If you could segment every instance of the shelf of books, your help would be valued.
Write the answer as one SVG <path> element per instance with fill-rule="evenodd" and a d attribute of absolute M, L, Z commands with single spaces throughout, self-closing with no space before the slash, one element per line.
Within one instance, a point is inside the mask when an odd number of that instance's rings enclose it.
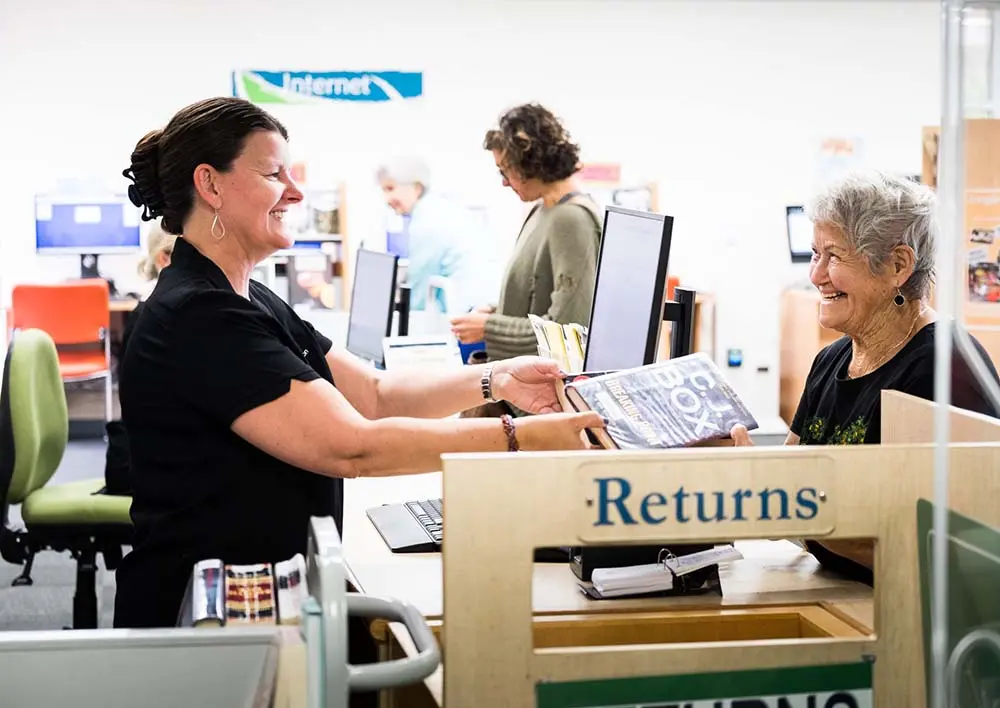
<path fill-rule="evenodd" d="M 343 183 L 327 189 L 303 187 L 303 201 L 291 207 L 286 218 L 295 236 L 294 247 L 277 253 L 270 259 L 272 265 L 284 270 L 288 280 L 288 302 L 293 306 L 330 310 L 345 310 L 349 308 L 350 292 L 350 250 L 347 236 L 346 203 L 346 189 Z"/>

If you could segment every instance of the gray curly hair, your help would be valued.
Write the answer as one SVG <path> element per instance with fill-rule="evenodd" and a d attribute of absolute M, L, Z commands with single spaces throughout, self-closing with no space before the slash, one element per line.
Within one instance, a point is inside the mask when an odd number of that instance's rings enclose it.
<path fill-rule="evenodd" d="M 936 197 L 932 190 L 909 179 L 875 171 L 856 172 L 830 185 L 817 196 L 808 210 L 814 224 L 831 226 L 839 229 L 852 248 L 866 257 L 872 273 L 876 275 L 887 262 L 893 249 L 900 245 L 911 247 L 915 257 L 913 273 L 901 287 L 904 296 L 910 299 L 921 299 L 929 296 L 935 275 L 936 227 Z"/>

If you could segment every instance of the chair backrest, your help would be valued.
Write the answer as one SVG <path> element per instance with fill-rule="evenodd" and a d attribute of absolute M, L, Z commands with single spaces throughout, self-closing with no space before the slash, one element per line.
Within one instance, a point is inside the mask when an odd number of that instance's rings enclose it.
<path fill-rule="evenodd" d="M 3 388 L 0 394 L 0 498 L 4 511 L 8 504 L 18 504 L 32 492 L 44 486 L 61 463 L 68 441 L 68 411 L 55 345 L 49 334 L 37 329 L 17 330 L 9 346 L 3 374 Z"/>
<path fill-rule="evenodd" d="M 109 289 L 107 281 L 96 278 L 57 284 L 26 284 L 14 286 L 12 294 L 12 329 L 36 328 L 48 333 L 57 346 L 99 343 L 109 330 L 110 315 L 109 306 Z"/>
<path fill-rule="evenodd" d="M 2 534 L 7 521 L 8 500 L 10 483 L 13 476 L 14 464 L 14 450 L 13 433 L 10 412 L 9 375 L 11 350 L 8 346 L 5 352 L 3 368 L 0 372 L 0 534 Z"/>

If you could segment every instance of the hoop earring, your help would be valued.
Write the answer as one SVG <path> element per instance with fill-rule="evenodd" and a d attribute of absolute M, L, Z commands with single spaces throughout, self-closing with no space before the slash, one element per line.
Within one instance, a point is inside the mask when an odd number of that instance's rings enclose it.
<path fill-rule="evenodd" d="M 216 241 L 220 241 L 226 236 L 226 230 L 223 222 L 221 221 L 218 210 L 215 210 L 215 213 L 211 229 L 211 234 Z M 221 233 L 216 234 L 217 227 L 221 227 Z"/>
<path fill-rule="evenodd" d="M 906 300 L 901 291 L 901 289 L 897 288 L 897 293 L 893 299 L 893 302 L 896 307 L 901 307 L 905 304 Z"/>

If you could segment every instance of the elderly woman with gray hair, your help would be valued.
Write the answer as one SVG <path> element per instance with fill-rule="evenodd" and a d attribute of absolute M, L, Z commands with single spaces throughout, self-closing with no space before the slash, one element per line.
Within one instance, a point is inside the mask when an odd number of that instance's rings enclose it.
<path fill-rule="evenodd" d="M 452 302 L 444 302 L 439 295 L 438 306 L 452 312 L 465 311 L 477 302 L 475 265 L 471 246 L 482 239 L 482 226 L 477 223 L 471 211 L 459 203 L 430 191 L 430 170 L 423 160 L 410 156 L 399 156 L 379 166 L 376 175 L 387 205 L 402 218 L 407 241 L 407 257 L 406 280 L 411 288 L 411 310 L 427 310 L 427 297 L 433 277 L 447 278 L 450 284 Z"/>
<path fill-rule="evenodd" d="M 810 279 L 821 295 L 819 324 L 846 335 L 820 351 L 812 364 L 786 445 L 875 444 L 880 443 L 880 392 L 891 389 L 933 401 L 934 389 L 935 313 L 929 303 L 935 263 L 935 196 L 931 190 L 907 179 L 876 173 L 862 173 L 847 177 L 822 192 L 811 209 L 814 231 Z M 807 542 L 807 547 L 823 565 L 867 583 L 872 584 L 873 545 L 866 541 Z M 975 412 L 998 415 L 967 363 L 956 352 L 953 356 L 952 404 Z M 732 432 L 736 445 L 750 445 L 746 430 L 740 426 Z M 998 374 L 981 344 L 973 342 L 995 380 Z"/>

